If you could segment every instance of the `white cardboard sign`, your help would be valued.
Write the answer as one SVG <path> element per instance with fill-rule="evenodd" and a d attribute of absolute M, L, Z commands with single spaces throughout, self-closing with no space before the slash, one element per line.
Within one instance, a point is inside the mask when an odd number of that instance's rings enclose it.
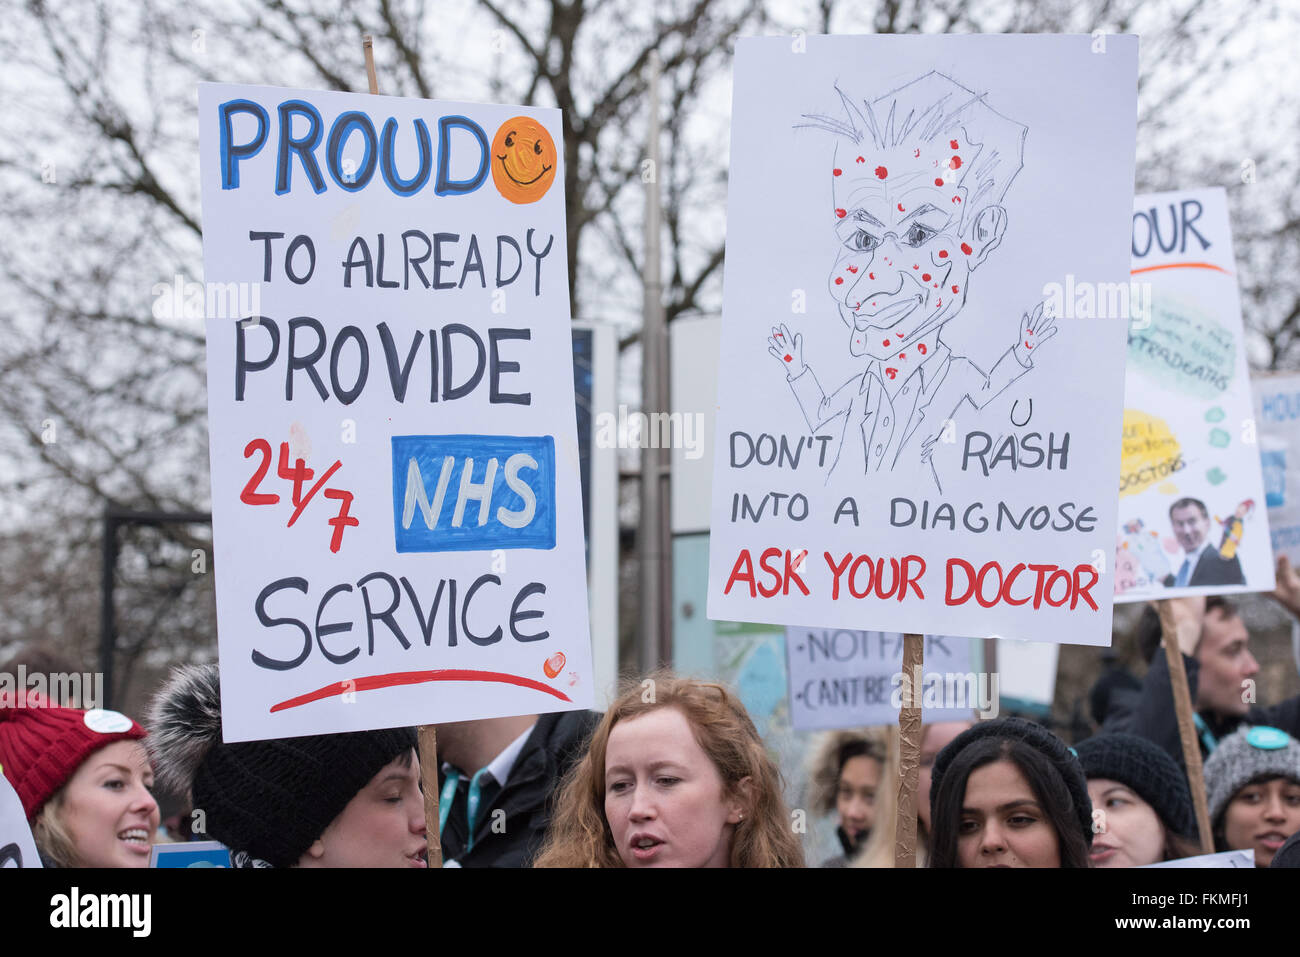
<path fill-rule="evenodd" d="M 556 110 L 205 83 L 199 87 L 212 494 L 224 737 L 233 741 L 451 721 L 588 707 L 592 691 L 567 274 L 560 116 Z"/>
<path fill-rule="evenodd" d="M 1221 188 L 1139 195 L 1134 202 L 1132 247 L 1134 287 L 1140 299 L 1129 333 L 1115 577 L 1116 600 L 1121 602 L 1187 595 L 1272 590 L 1274 577 L 1256 424 L 1253 413 L 1226 196 Z"/>
<path fill-rule="evenodd" d="M 898 631 L 1104 645 L 1110 644 L 1115 481 L 1118 468 L 1126 317 L 1077 308 L 1065 289 L 1127 283 L 1135 136 L 1137 38 L 1069 36 L 855 36 L 741 40 L 737 46 L 710 554 L 709 616 L 718 619 Z"/>
<path fill-rule="evenodd" d="M 1253 382 L 1263 484 L 1273 556 L 1287 555 L 1293 566 L 1300 567 L 1300 374 L 1256 375 Z"/>
<path fill-rule="evenodd" d="M 974 720 L 977 710 L 995 713 L 998 697 L 997 676 L 981 672 L 973 672 L 970 665 L 970 639 L 925 635 L 924 662 L 920 675 L 902 676 L 903 635 L 899 633 L 792 627 L 785 629 L 792 727 L 805 730 L 897 724 L 901 705 L 914 687 L 926 722 Z"/>
<path fill-rule="evenodd" d="M 20 799 L 8 779 L 0 773 L 0 868 L 42 868 L 42 864 Z"/>

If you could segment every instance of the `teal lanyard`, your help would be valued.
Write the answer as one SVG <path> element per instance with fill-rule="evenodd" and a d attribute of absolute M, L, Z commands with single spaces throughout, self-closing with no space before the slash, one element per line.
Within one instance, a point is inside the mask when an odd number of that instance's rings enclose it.
<path fill-rule="evenodd" d="M 1200 733 L 1201 741 L 1206 748 L 1208 753 L 1213 753 L 1217 746 L 1217 739 L 1211 732 L 1204 720 L 1199 713 L 1193 713 L 1194 723 Z"/>
<path fill-rule="evenodd" d="M 467 806 L 468 839 L 467 852 L 473 849 L 475 838 L 475 825 L 481 799 L 481 780 L 488 770 L 485 766 L 473 775 L 469 783 Z M 439 830 L 440 836 L 445 828 L 461 777 L 459 771 L 449 770 L 440 796 L 439 819 Z"/>

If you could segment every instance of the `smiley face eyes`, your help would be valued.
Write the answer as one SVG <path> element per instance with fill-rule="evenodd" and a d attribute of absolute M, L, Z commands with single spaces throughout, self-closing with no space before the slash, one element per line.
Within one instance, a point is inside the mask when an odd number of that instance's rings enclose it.
<path fill-rule="evenodd" d="M 512 148 L 514 145 L 514 138 L 515 134 L 513 131 L 507 135 L 505 139 L 504 144 L 507 148 Z"/>
<path fill-rule="evenodd" d="M 534 153 L 539 156 L 543 153 L 543 148 L 540 140 L 535 142 L 534 147 Z"/>

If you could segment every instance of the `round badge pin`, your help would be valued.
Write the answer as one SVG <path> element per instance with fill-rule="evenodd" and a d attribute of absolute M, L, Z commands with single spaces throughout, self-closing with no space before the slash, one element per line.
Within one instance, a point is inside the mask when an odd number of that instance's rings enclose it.
<path fill-rule="evenodd" d="M 1261 750 L 1275 750 L 1285 748 L 1291 737 L 1285 732 L 1277 728 L 1265 726 L 1257 726 L 1252 728 L 1247 732 L 1246 739 L 1251 746 Z"/>
<path fill-rule="evenodd" d="M 124 732 L 130 730 L 132 723 L 131 719 L 118 712 L 104 709 L 92 709 L 87 711 L 83 719 L 85 724 L 90 730 L 103 734 L 108 734 Z"/>

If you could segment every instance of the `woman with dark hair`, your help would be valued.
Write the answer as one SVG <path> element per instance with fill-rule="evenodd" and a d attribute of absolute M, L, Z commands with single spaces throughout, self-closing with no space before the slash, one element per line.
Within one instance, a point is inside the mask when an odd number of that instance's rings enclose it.
<path fill-rule="evenodd" d="M 851 729 L 828 732 L 818 741 L 811 764 L 809 784 L 809 802 L 814 811 L 825 814 L 835 811 L 838 815 L 837 834 L 843 853 L 824 861 L 822 867 L 844 867 L 862 847 L 873 829 L 876 815 L 876 794 L 881 785 L 885 756 L 884 729 Z"/>
<path fill-rule="evenodd" d="M 1088 867 L 1092 829 L 1091 806 L 1084 775 L 1076 757 L 1061 740 L 1042 727 L 1015 717 L 978 724 L 957 737 L 937 756 L 932 773 L 930 867 Z"/>

